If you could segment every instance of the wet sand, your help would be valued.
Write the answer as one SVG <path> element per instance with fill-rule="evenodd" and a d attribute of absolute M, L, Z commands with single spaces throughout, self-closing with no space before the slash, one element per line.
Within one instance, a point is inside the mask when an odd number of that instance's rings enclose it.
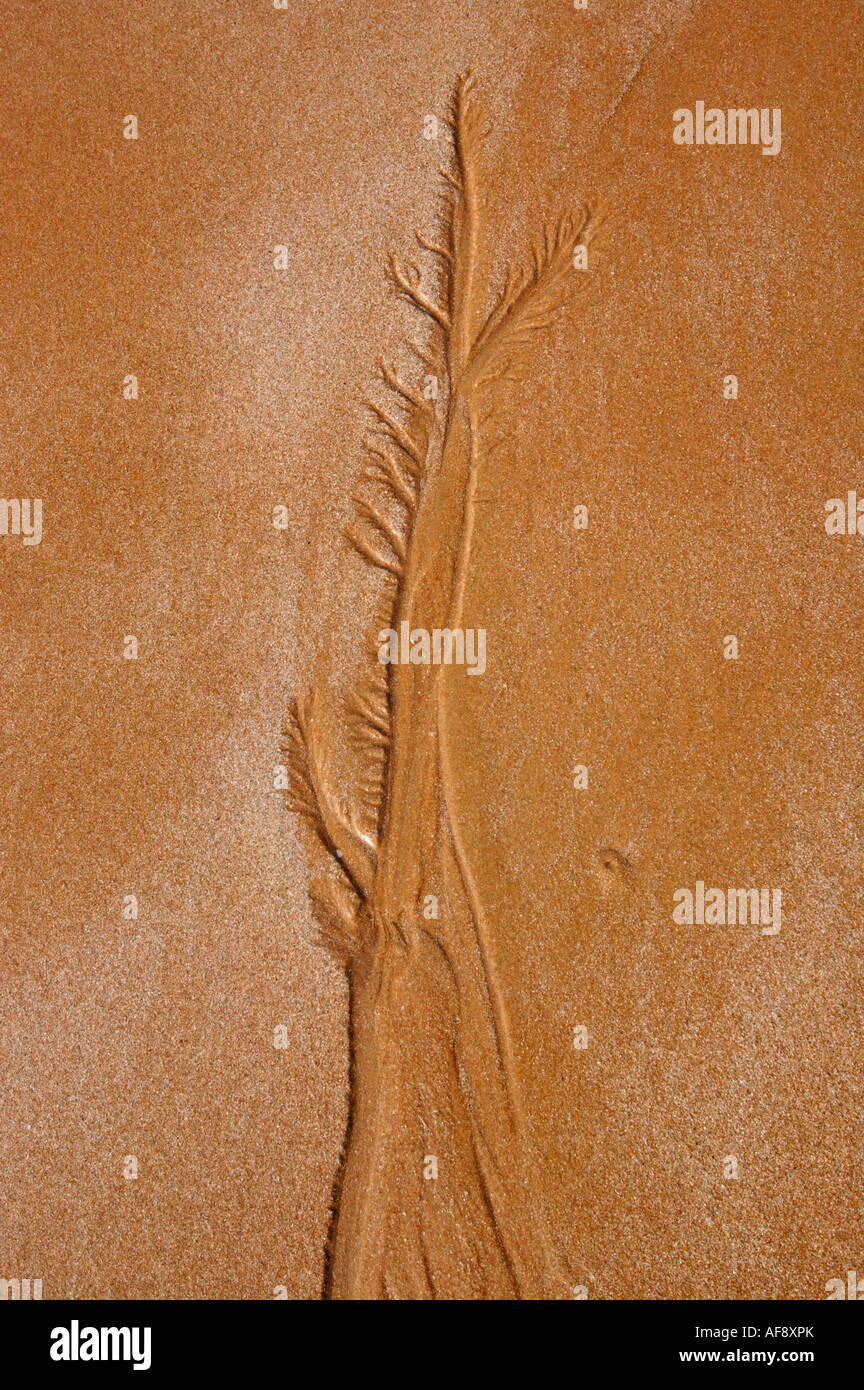
<path fill-rule="evenodd" d="M 14 0 L 3 19 L 2 127 L 6 133 L 0 381 L 4 497 L 43 499 L 41 543 L 2 535 L 4 813 L 0 1033 L 7 1062 L 1 1135 L 0 1277 L 42 1278 L 44 1297 L 319 1298 L 351 1098 L 347 972 L 320 944 L 309 905 L 310 843 L 277 789 L 281 726 L 292 695 L 320 689 L 334 784 L 345 795 L 357 769 L 341 709 L 363 666 L 382 587 L 346 542 L 379 355 L 400 364 L 412 316 L 387 281 L 389 251 L 410 259 L 415 227 L 435 228 L 447 135 L 424 139 L 425 117 L 444 118 L 459 73 L 473 67 L 489 128 L 476 164 L 483 213 L 475 252 L 480 320 L 551 220 L 600 199 L 607 213 L 577 296 L 528 350 L 483 451 L 461 621 L 487 633 L 486 672 L 445 684 L 450 807 L 485 927 L 526 1143 L 504 1176 L 541 1208 L 569 1288 L 596 1298 L 817 1298 L 861 1258 L 861 536 L 825 533 L 826 500 L 861 490 L 860 13 L 844 2 L 828 16 L 790 4 L 544 6 L 344 7 L 299 19 L 263 3 L 138 13 L 110 0 L 44 13 Z M 430 963 L 431 988 L 404 984 L 416 1082 L 393 1141 L 430 1204 L 434 1295 L 512 1296 L 487 1221 L 447 1196 L 447 1153 L 466 1161 L 464 1114 L 441 1105 L 438 1054 L 459 1014 Z M 782 151 L 673 144 L 673 112 L 706 105 L 782 109 Z M 677 925 L 673 895 L 697 885 L 782 889 L 782 927 Z M 414 1149 L 439 1158 L 439 1178 L 417 1179 Z M 392 1278 L 374 1292 L 425 1294 Z M 480 1047 L 474 1080 L 498 1064 Z"/>

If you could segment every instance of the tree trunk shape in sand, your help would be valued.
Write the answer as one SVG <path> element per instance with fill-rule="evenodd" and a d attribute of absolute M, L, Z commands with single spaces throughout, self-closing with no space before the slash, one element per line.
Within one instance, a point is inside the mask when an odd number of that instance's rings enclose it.
<path fill-rule="evenodd" d="M 496 974 L 493 946 L 463 837 L 451 735 L 456 681 L 466 678 L 465 666 L 380 663 L 373 640 L 369 676 L 348 703 L 361 772 L 355 805 L 346 808 L 333 790 L 314 696 L 294 701 L 286 730 L 291 808 L 307 817 L 330 861 L 328 874 L 309 888 L 323 940 L 345 964 L 350 980 L 351 1092 L 348 1134 L 337 1184 L 326 1279 L 326 1295 L 335 1298 L 570 1298 L 574 1287 L 547 1225 L 538 1173 L 521 1104 L 502 990 Z M 592 225 L 587 211 L 547 232 L 528 269 L 511 272 L 500 298 L 484 322 L 476 276 L 480 202 L 476 179 L 481 117 L 469 73 L 457 83 L 452 112 L 453 152 L 439 242 L 415 235 L 436 268 L 434 289 L 425 290 L 420 268 L 390 260 L 394 284 L 430 323 L 430 342 L 412 349 L 442 388 L 436 407 L 382 363 L 381 374 L 394 399 L 391 408 L 369 403 L 376 420 L 349 538 L 362 556 L 386 575 L 385 626 L 412 631 L 461 630 L 479 471 L 490 455 L 503 386 L 524 374 L 533 335 L 549 324 L 571 285 L 584 278 L 573 270 L 576 246 L 587 246 Z"/>

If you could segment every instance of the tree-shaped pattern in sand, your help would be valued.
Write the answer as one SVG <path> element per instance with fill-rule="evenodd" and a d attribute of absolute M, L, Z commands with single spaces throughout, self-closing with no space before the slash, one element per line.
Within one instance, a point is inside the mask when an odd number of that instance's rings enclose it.
<path fill-rule="evenodd" d="M 462 834 L 451 735 L 455 688 L 466 668 L 450 665 L 380 664 L 372 633 L 368 675 L 349 701 L 348 714 L 361 770 L 355 795 L 346 806 L 329 770 L 318 703 L 312 693 L 292 703 L 286 739 L 291 808 L 307 818 L 330 866 L 309 888 L 323 940 L 349 970 L 352 1065 L 349 1127 L 336 1194 L 327 1271 L 327 1295 L 336 1298 L 572 1298 L 572 1284 L 549 1231 L 516 1079 L 506 1011 L 489 931 Z M 434 404 L 382 364 L 391 405 L 370 404 L 375 419 L 350 539 L 361 555 L 384 575 L 382 626 L 426 630 L 460 629 L 474 527 L 477 489 L 506 385 L 527 372 L 533 336 L 548 325 L 571 285 L 585 278 L 573 272 L 574 250 L 589 241 L 589 212 L 547 231 L 529 266 L 513 271 L 492 310 L 484 319 L 478 279 L 480 112 L 469 73 L 457 83 L 451 116 L 452 151 L 438 241 L 415 234 L 433 269 L 428 289 L 419 268 L 390 259 L 395 288 L 424 316 L 428 339 L 413 351 L 442 387 Z M 424 1159 L 438 1158 L 438 1177 L 429 1181 Z M 423 915 L 431 896 L 438 902 L 438 918 Z"/>

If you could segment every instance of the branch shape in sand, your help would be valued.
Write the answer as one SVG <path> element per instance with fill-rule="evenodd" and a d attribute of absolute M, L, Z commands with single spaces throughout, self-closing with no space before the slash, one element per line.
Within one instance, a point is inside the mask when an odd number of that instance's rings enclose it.
<path fill-rule="evenodd" d="M 454 686 L 464 667 L 379 663 L 372 633 L 368 674 L 349 700 L 347 712 L 359 769 L 354 798 L 345 806 L 329 770 L 319 703 L 313 692 L 292 702 L 286 730 L 290 807 L 308 820 L 326 872 L 312 881 L 310 893 L 323 941 L 344 963 L 350 980 L 351 1090 L 349 1127 L 335 1198 L 325 1293 L 332 1298 L 570 1298 L 573 1286 L 549 1231 L 517 1083 L 505 1001 L 496 971 L 494 946 L 461 830 L 451 732 Z M 434 405 L 382 362 L 380 369 L 390 404 L 369 403 L 374 422 L 349 540 L 364 559 L 382 574 L 382 627 L 434 630 L 460 629 L 474 532 L 477 483 L 491 448 L 504 387 L 529 370 L 531 344 L 582 277 L 573 271 L 574 250 L 588 243 L 593 224 L 587 210 L 547 231 L 528 266 L 513 270 L 488 317 L 478 276 L 478 239 L 482 209 L 478 180 L 482 117 L 470 73 L 458 81 L 452 107 L 452 162 L 442 173 L 445 189 L 439 236 L 415 234 L 426 271 L 391 256 L 393 286 L 420 314 L 427 336 L 411 349 L 442 386 Z M 438 1177 L 427 1181 L 423 1165 L 430 1154 L 439 1157 Z M 438 918 L 428 921 L 421 907 L 431 894 L 439 903 Z"/>

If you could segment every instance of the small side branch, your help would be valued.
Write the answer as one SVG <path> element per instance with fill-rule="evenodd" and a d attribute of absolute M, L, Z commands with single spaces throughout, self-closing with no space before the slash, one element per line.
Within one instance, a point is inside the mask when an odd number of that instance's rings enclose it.
<path fill-rule="evenodd" d="M 411 267 L 414 279 L 404 271 L 397 260 L 395 253 L 391 253 L 390 263 L 391 274 L 400 293 L 422 311 L 428 315 L 447 333 L 450 328 L 450 320 L 447 312 L 429 298 L 420 287 L 420 270 L 415 266 Z"/>
<path fill-rule="evenodd" d="M 415 237 L 419 245 L 424 249 L 440 257 L 451 266 L 454 261 L 453 253 L 446 247 L 432 242 L 425 237 L 419 230 L 415 230 Z"/>
<path fill-rule="evenodd" d="M 361 497 L 356 500 L 357 511 L 361 516 L 366 518 L 387 541 L 401 562 L 405 561 L 405 546 L 402 539 L 383 515 L 370 503 Z"/>
<path fill-rule="evenodd" d="M 325 847 L 342 868 L 356 891 L 364 899 L 372 890 L 375 860 L 368 843 L 364 842 L 334 796 L 325 764 L 318 745 L 314 697 L 311 693 L 304 698 L 295 700 L 290 713 L 286 747 L 292 784 L 291 795 L 295 809 L 309 817 Z"/>
<path fill-rule="evenodd" d="M 534 250 L 530 269 L 508 273 L 504 290 L 475 342 L 466 374 L 466 388 L 470 390 L 500 378 L 506 372 L 517 373 L 524 360 L 524 350 L 534 335 L 550 326 L 574 282 L 572 263 L 574 248 L 580 244 L 588 244 L 593 230 L 589 211 L 585 208 L 577 218 L 564 218 L 557 228 L 547 227 L 544 232 L 542 245 Z"/>
<path fill-rule="evenodd" d="M 364 928 L 362 902 L 348 885 L 317 877 L 310 884 L 309 892 L 322 943 L 344 964 L 351 965 L 361 956 L 367 944 L 368 933 Z"/>
<path fill-rule="evenodd" d="M 397 500 L 404 506 L 409 516 L 414 516 L 418 502 L 416 494 L 406 482 L 395 461 L 386 451 L 370 443 L 367 447 L 374 460 L 367 466 L 366 476 L 388 487 Z"/>
<path fill-rule="evenodd" d="M 377 418 L 395 441 L 414 461 L 419 469 L 423 466 L 425 459 L 418 442 L 398 420 L 373 401 L 366 401 L 366 406 Z"/>
<path fill-rule="evenodd" d="M 388 572 L 401 581 L 403 573 L 401 564 L 391 559 L 371 544 L 351 526 L 345 529 L 346 538 L 363 558 L 377 567 Z"/>
<path fill-rule="evenodd" d="M 387 366 L 381 358 L 378 365 L 383 381 L 392 390 L 411 408 L 430 421 L 434 414 L 428 402 L 410 390 L 393 370 Z"/>

